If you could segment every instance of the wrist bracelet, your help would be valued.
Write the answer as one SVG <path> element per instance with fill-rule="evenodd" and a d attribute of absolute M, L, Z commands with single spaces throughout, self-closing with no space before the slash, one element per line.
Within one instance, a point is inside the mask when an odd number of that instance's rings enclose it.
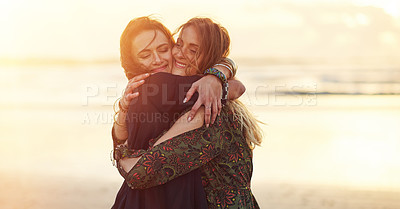
<path fill-rule="evenodd" d="M 224 62 L 226 62 L 225 64 L 229 65 L 232 69 L 233 75 L 232 73 L 232 78 L 235 77 L 237 70 L 238 67 L 236 63 L 231 59 L 227 57 L 225 59 L 224 57 Z"/>
<path fill-rule="evenodd" d="M 222 72 L 215 68 L 209 68 L 205 70 L 204 74 L 208 74 L 213 75 L 220 79 L 222 83 L 226 83 L 227 81 L 226 77 Z"/>
<path fill-rule="evenodd" d="M 213 75 L 220 79 L 222 83 L 222 95 L 221 102 L 224 106 L 225 105 L 228 98 L 228 91 L 229 85 L 227 81 L 226 77 L 222 72 L 217 69 L 213 68 L 208 68 L 204 73 L 204 74 L 208 74 Z"/>
<path fill-rule="evenodd" d="M 223 84 L 222 89 L 222 97 L 221 101 L 222 105 L 225 105 L 228 99 L 228 95 L 229 83 L 227 82 Z"/>
<path fill-rule="evenodd" d="M 114 120 L 114 124 L 118 125 L 118 126 L 126 128 L 127 126 L 125 123 L 124 125 L 117 122 L 119 120 L 117 119 L 116 118 L 119 113 L 118 111 L 117 113 L 115 113 L 113 118 Z"/>
<path fill-rule="evenodd" d="M 114 124 L 121 127 L 126 128 L 127 128 L 127 125 L 126 124 L 124 125 L 121 124 L 116 121 L 115 120 Z"/>
<path fill-rule="evenodd" d="M 231 77 L 233 77 L 233 69 L 232 71 L 231 67 L 228 67 L 230 66 L 223 64 L 220 63 L 216 64 L 212 67 L 217 66 L 222 66 L 226 68 L 230 71 L 231 75 L 230 73 Z"/>
<path fill-rule="evenodd" d="M 119 108 L 121 112 L 125 113 L 129 110 L 127 108 L 123 108 L 122 103 L 121 105 L 121 100 L 117 103 L 119 103 Z"/>

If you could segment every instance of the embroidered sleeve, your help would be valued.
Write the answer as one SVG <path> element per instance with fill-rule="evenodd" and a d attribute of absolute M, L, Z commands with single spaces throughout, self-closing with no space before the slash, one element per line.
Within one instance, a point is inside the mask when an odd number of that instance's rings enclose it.
<path fill-rule="evenodd" d="M 147 151 L 143 149 L 137 150 L 128 149 L 128 147 L 124 145 L 118 145 L 114 150 L 114 155 L 115 159 L 117 162 L 117 168 L 122 177 L 126 178 L 127 174 L 121 165 L 120 166 L 119 160 L 127 157 L 128 158 L 136 158 L 141 156 Z"/>
<path fill-rule="evenodd" d="M 142 153 L 142 157 L 138 162 L 126 175 L 125 180 L 132 189 L 143 189 L 163 184 L 175 178 L 185 174 L 205 164 L 220 154 L 224 146 L 231 142 L 233 136 L 228 126 L 228 114 L 223 110 L 213 125 L 208 128 L 204 126 L 200 128 L 182 134 L 172 138 L 156 146 L 144 153 Z"/>

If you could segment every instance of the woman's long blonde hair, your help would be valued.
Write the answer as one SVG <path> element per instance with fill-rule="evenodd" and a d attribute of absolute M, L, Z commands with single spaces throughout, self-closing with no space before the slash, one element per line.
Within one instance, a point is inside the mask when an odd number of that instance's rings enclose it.
<path fill-rule="evenodd" d="M 228 108 L 233 112 L 234 116 L 235 119 L 238 120 L 244 134 L 244 136 L 248 145 L 251 149 L 254 149 L 256 145 L 260 147 L 263 137 L 263 133 L 261 128 L 258 123 L 262 123 L 261 121 L 257 120 L 254 116 L 242 102 L 236 99 L 228 102 Z"/>
<path fill-rule="evenodd" d="M 189 63 L 190 66 L 195 69 L 197 74 L 203 74 L 205 70 L 220 62 L 229 55 L 230 49 L 230 37 L 228 32 L 226 28 L 209 18 L 203 17 L 194 17 L 179 27 L 174 34 L 178 34 L 190 26 L 194 27 L 197 33 L 200 38 L 200 44 L 199 49 L 196 54 L 195 63 Z M 199 64 L 197 59 L 202 56 L 202 60 Z M 190 75 L 190 72 L 186 72 L 187 75 Z"/>

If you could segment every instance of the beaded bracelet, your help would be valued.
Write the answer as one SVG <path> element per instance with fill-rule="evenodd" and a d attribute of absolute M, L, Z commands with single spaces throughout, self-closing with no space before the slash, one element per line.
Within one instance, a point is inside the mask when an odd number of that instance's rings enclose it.
<path fill-rule="evenodd" d="M 222 83 L 226 83 L 227 81 L 226 77 L 222 72 L 215 68 L 209 68 L 205 70 L 204 74 L 208 74 L 213 75 L 217 77 L 221 80 Z"/>
<path fill-rule="evenodd" d="M 228 92 L 229 86 L 225 75 L 220 71 L 214 68 L 207 68 L 209 69 L 205 70 L 204 74 L 208 74 L 213 75 L 217 77 L 221 80 L 222 84 L 222 97 L 221 102 L 224 106 L 225 105 L 228 98 Z"/>
<path fill-rule="evenodd" d="M 222 97 L 221 101 L 222 105 L 225 105 L 228 99 L 228 95 L 229 83 L 227 82 L 223 84 L 222 91 Z"/>

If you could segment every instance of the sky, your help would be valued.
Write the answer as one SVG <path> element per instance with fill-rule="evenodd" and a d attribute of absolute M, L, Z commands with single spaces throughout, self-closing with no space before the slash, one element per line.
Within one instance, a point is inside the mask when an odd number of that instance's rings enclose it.
<path fill-rule="evenodd" d="M 349 0 L 331 1 L 301 0 L 272 1 L 252 0 L 230 1 L 225 0 L 217 1 L 208 0 L 200 1 L 137 1 L 51 0 L 18 0 L 12 1 L 0 0 L 0 59 L 22 59 L 26 58 L 91 60 L 112 59 L 118 60 L 119 52 L 119 37 L 129 20 L 136 17 L 153 14 L 157 17 L 172 31 L 192 17 L 197 16 L 206 16 L 212 18 L 227 28 L 232 40 L 231 56 L 236 57 L 323 57 L 352 56 L 375 57 L 396 57 L 400 52 L 400 1 L 388 0 L 373 1 L 369 0 Z"/>

